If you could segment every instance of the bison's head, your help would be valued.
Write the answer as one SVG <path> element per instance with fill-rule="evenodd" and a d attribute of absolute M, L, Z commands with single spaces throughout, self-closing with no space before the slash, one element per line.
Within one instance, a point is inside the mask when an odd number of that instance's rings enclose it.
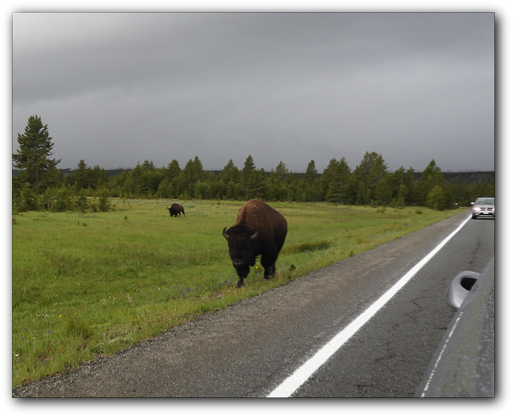
<path fill-rule="evenodd" d="M 224 227 L 223 234 L 228 243 L 230 257 L 234 266 L 238 272 L 247 269 L 247 273 L 249 273 L 249 267 L 255 265 L 255 256 L 253 255 L 254 247 L 256 243 L 258 235 L 258 231 L 256 229 L 242 225 L 236 225 L 227 230 Z"/>

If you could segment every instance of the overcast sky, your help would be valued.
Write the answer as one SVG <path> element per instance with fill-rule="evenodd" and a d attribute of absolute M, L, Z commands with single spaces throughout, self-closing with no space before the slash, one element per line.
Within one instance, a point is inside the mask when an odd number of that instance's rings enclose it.
<path fill-rule="evenodd" d="M 17 135 L 23 133 L 29 117 L 37 114 L 47 126 L 54 143 L 54 158 L 61 159 L 60 168 L 75 168 L 82 158 L 88 165 L 106 168 L 131 167 L 148 159 L 160 168 L 177 158 L 182 169 L 188 160 L 198 156 L 205 169 L 222 169 L 230 159 L 241 169 L 248 155 L 252 155 L 257 168 L 272 169 L 282 160 L 290 171 L 303 172 L 312 158 L 321 173 L 332 158 L 345 158 L 352 170 L 360 163 L 366 151 L 381 153 L 391 172 L 402 166 L 422 171 L 433 158 L 443 170 L 494 170 L 494 13 L 108 13 L 46 14 L 14 13 L 13 18 L 13 153 L 17 148 Z"/>

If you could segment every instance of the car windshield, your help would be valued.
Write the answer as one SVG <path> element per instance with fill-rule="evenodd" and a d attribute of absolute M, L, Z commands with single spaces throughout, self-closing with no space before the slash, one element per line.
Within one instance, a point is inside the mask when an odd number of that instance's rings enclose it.
<path fill-rule="evenodd" d="M 474 202 L 477 204 L 487 204 L 494 205 L 494 198 L 479 198 Z"/>

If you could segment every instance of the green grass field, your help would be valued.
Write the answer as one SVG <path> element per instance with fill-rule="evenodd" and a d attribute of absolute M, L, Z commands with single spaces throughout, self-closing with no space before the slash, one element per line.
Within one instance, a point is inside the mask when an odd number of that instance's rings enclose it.
<path fill-rule="evenodd" d="M 116 210 L 106 213 L 61 213 L 29 212 L 17 215 L 12 230 L 12 387 L 50 375 L 65 372 L 100 356 L 114 353 L 140 340 L 149 338 L 204 313 L 223 308 L 244 298 L 256 295 L 314 270 L 364 251 L 461 212 L 457 210 L 441 212 L 423 208 L 387 209 L 383 212 L 371 207 L 332 206 L 320 203 L 270 203 L 288 220 L 288 236 L 276 265 L 277 275 L 269 281 L 264 280 L 259 262 L 253 269 L 241 289 L 234 288 L 237 278 L 228 255 L 227 244 L 221 233 L 223 229 L 234 224 L 242 202 L 214 201 L 177 201 L 185 207 L 186 217 L 171 218 L 166 208 L 171 202 L 164 200 L 113 200 Z"/>

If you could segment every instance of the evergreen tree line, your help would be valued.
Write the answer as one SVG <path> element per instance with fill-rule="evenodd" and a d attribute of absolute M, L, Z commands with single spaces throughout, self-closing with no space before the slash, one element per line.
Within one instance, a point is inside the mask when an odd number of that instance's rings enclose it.
<path fill-rule="evenodd" d="M 250 154 L 241 170 L 230 160 L 221 172 L 205 171 L 199 158 L 190 159 L 182 169 L 175 158 L 166 167 L 158 168 L 149 159 L 129 170 L 125 170 L 114 176 L 109 176 L 106 170 L 98 166 L 90 167 L 81 159 L 74 171 L 65 175 L 55 166 L 60 162 L 49 158 L 53 144 L 39 117 L 30 118 L 24 135 L 18 135 L 20 149 L 17 154 L 13 154 L 13 161 L 16 167 L 23 169 L 18 176 L 13 178 L 13 211 L 40 210 L 60 211 L 67 210 L 90 210 L 106 211 L 112 208 L 108 198 L 164 198 L 184 200 L 193 199 L 245 201 L 254 198 L 270 201 L 325 202 L 335 204 L 402 207 L 407 206 L 423 206 L 441 210 L 464 206 L 479 196 L 495 196 L 494 184 L 448 183 L 434 160 L 430 161 L 418 180 L 412 168 L 407 170 L 402 167 L 390 173 L 383 157 L 375 152 L 366 152 L 360 164 L 352 171 L 344 158 L 331 160 L 325 169 L 319 174 L 313 159 L 307 166 L 305 173 L 290 172 L 282 160 L 270 173 L 257 168 Z M 33 156 L 30 152 L 32 148 L 39 149 L 39 156 Z M 45 160 L 37 165 L 34 161 L 39 159 Z"/>
<path fill-rule="evenodd" d="M 367 152 L 358 166 L 352 172 L 344 158 L 331 160 L 320 175 L 312 159 L 303 174 L 290 172 L 282 161 L 270 173 L 257 168 L 250 154 L 246 160 L 243 168 L 238 170 L 231 159 L 221 172 L 205 171 L 198 157 L 190 159 L 182 170 L 177 160 L 171 161 L 167 167 L 158 168 L 150 161 L 146 160 L 134 168 L 109 177 L 106 170 L 98 166 L 90 167 L 82 159 L 73 172 L 65 175 L 56 170 L 42 192 L 36 193 L 30 185 L 17 178 L 13 178 L 13 194 L 19 211 L 30 210 L 44 210 L 57 211 L 78 209 L 83 211 L 89 209 L 103 211 L 110 208 L 107 198 L 164 198 L 184 200 L 193 199 L 245 201 L 254 198 L 270 201 L 325 202 L 336 204 L 402 207 L 407 206 L 424 206 L 439 210 L 450 209 L 458 206 L 466 206 L 479 195 L 494 196 L 494 184 L 448 183 L 433 159 L 417 179 L 413 169 L 406 170 L 402 167 L 393 172 L 389 172 L 382 156 L 374 152 Z"/>

